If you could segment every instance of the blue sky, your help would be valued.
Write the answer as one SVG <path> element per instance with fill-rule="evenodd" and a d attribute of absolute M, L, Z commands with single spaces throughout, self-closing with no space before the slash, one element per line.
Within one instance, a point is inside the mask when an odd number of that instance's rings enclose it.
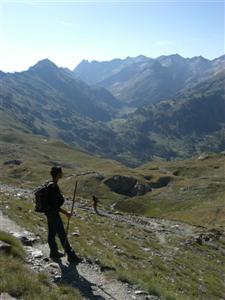
<path fill-rule="evenodd" d="M 13 72 L 24 70 L 44 58 L 49 58 L 58 65 L 72 69 L 83 59 L 94 60 L 108 60 L 119 57 L 136 56 L 142 54 L 153 58 L 162 55 L 177 53 L 185 57 L 189 57 L 201 55 L 210 59 L 220 56 L 224 53 L 224 2 L 215 0 L 209 1 L 168 1 L 147 2 L 143 1 L 130 2 L 108 1 L 87 1 L 70 3 L 65 1 L 53 1 L 41 2 L 13 0 L 0 0 L 1 14 L 0 27 L 0 70 Z"/>

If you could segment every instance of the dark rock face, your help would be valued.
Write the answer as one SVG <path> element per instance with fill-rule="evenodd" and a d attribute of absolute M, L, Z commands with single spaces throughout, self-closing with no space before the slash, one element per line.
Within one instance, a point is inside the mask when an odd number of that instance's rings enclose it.
<path fill-rule="evenodd" d="M 115 175 L 111 177 L 105 180 L 104 179 L 104 184 L 108 186 L 113 192 L 131 197 L 143 195 L 150 191 L 151 191 L 151 189 L 150 184 L 141 182 L 136 179 L 136 178 L 125 176 L 117 175 Z"/>

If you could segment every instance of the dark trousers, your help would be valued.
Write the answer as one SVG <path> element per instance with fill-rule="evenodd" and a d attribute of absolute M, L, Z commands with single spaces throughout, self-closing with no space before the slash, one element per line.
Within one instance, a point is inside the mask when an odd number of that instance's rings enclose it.
<path fill-rule="evenodd" d="M 60 215 L 59 212 L 53 212 L 55 213 L 50 212 L 52 213 L 46 213 L 48 225 L 48 242 L 50 249 L 51 252 L 56 252 L 58 249 L 58 247 L 55 239 L 56 235 L 57 234 L 64 249 L 67 254 L 70 254 L 72 250 L 72 249 L 68 241 L 62 220 Z"/>

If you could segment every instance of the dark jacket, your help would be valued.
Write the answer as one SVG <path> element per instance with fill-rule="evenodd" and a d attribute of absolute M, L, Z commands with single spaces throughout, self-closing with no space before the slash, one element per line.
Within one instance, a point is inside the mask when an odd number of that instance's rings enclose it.
<path fill-rule="evenodd" d="M 49 187 L 47 201 L 47 213 L 54 213 L 59 212 L 60 208 L 63 204 L 64 203 L 64 199 L 63 195 L 62 195 L 58 185 L 59 184 L 51 182 Z"/>

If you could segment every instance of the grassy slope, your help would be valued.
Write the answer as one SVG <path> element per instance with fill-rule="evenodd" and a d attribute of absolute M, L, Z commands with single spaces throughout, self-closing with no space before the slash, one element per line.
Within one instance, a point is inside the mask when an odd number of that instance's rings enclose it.
<path fill-rule="evenodd" d="M 202 160 L 195 158 L 183 161 L 165 162 L 167 161 L 155 161 L 141 166 L 135 169 L 131 169 L 115 161 L 100 158 L 74 149 L 59 141 L 53 140 L 47 140 L 40 136 L 33 136 L 27 133 L 22 132 L 20 128 L 4 127 L 0 119 L 0 154 L 0 182 L 10 183 L 22 187 L 33 188 L 49 178 L 49 170 L 55 163 L 62 164 L 64 171 L 64 177 L 60 183 L 62 190 L 66 196 L 71 196 L 73 192 L 73 188 L 75 180 L 79 180 L 78 196 L 89 199 L 93 193 L 97 194 L 100 198 L 103 205 L 107 207 L 113 203 L 117 203 L 117 208 L 127 212 L 143 214 L 149 216 L 176 219 L 200 225 L 224 225 L 225 215 L 224 204 L 225 196 L 225 184 L 224 180 L 225 172 L 225 155 L 210 155 L 208 159 Z M 168 186 L 154 190 L 143 196 L 131 198 L 111 192 L 100 180 L 96 178 L 96 174 L 91 174 L 75 177 L 76 174 L 88 173 L 86 172 L 96 172 L 102 174 L 105 178 L 115 174 L 121 174 L 135 177 L 145 181 L 144 176 L 150 179 L 146 182 L 156 182 L 165 177 L 169 177 L 170 181 Z M 10 165 L 4 165 L 4 162 L 11 159 L 19 159 L 23 162 L 20 166 Z"/>
<path fill-rule="evenodd" d="M 196 157 L 185 161 L 165 162 L 154 162 L 141 166 L 136 171 L 149 176 L 158 172 L 171 177 L 171 181 L 168 186 L 161 189 L 157 189 L 141 198 L 129 201 L 129 210 L 135 211 L 135 207 L 141 213 L 151 216 L 164 217 L 187 222 L 198 225 L 209 226 L 225 226 L 225 208 L 224 204 L 225 198 L 225 154 L 211 154 L 208 158 L 201 160 Z"/>
<path fill-rule="evenodd" d="M 113 174 L 133 175 L 139 178 L 148 175 L 152 183 L 167 175 L 172 179 L 167 187 L 156 189 L 144 196 L 131 199 L 111 192 L 92 175 L 80 176 L 78 193 L 80 197 L 89 198 L 94 192 L 100 196 L 102 204 L 106 206 L 118 201 L 117 206 L 125 211 L 186 221 L 203 225 L 216 226 L 223 225 L 224 209 L 223 205 L 224 195 L 224 165 L 225 157 L 221 155 L 213 155 L 205 160 L 194 159 L 185 161 L 169 162 L 153 162 L 142 166 L 136 169 L 130 169 L 116 162 L 95 157 L 83 152 L 77 151 L 58 141 L 45 140 L 41 137 L 28 135 L 15 127 L 10 129 L 6 128 L 0 132 L 0 181 L 23 187 L 33 188 L 48 177 L 48 173 L 55 160 L 64 165 L 65 176 L 60 184 L 64 193 L 68 196 L 72 194 L 75 177 L 71 175 L 83 172 L 94 171 L 101 173 L 106 177 Z M 184 246 L 179 239 L 171 240 L 165 245 L 160 244 L 153 233 L 142 231 L 132 226 L 124 225 L 104 218 L 103 219 L 78 210 L 78 217 L 71 222 L 71 233 L 78 228 L 81 234 L 79 238 L 70 237 L 73 245 L 82 255 L 97 261 L 102 265 L 111 268 L 110 276 L 116 276 L 122 280 L 137 284 L 153 293 L 160 295 L 168 299 L 214 299 L 221 299 L 225 292 L 224 282 L 225 274 L 225 261 L 220 252 L 206 245 L 202 246 L 196 245 L 188 247 Z M 25 227 L 40 235 L 44 242 L 46 238 L 45 220 L 41 215 L 32 213 L 33 207 L 31 199 L 17 199 L 9 195 L 1 194 L 1 208 L 12 218 Z M 24 162 L 20 166 L 4 165 L 5 161 L 10 159 L 20 159 Z M 218 248 L 224 248 L 224 240 L 215 242 Z M 175 255 L 169 256 L 170 250 L 176 248 L 180 249 Z M 150 248 L 152 252 L 146 253 L 142 248 Z"/>
<path fill-rule="evenodd" d="M 108 268 L 108 277 L 115 277 L 126 282 L 137 285 L 138 288 L 143 288 L 151 293 L 158 295 L 166 299 L 189 300 L 206 299 L 210 300 L 222 299 L 225 292 L 224 279 L 225 281 L 225 258 L 221 249 L 225 249 L 225 238 L 214 242 L 213 245 L 186 244 L 184 238 L 176 236 L 172 236 L 168 238 L 166 243 L 160 243 L 154 232 L 142 230 L 133 226 L 116 222 L 107 218 L 94 215 L 77 209 L 77 215 L 71 221 L 70 233 L 69 238 L 73 246 L 81 255 L 98 263 L 103 267 Z M 46 241 L 46 220 L 41 214 L 33 213 L 33 207 L 30 199 L 21 199 L 1 194 L 1 209 L 18 223 L 39 235 L 44 242 Z M 76 237 L 71 233 L 79 231 L 80 237 Z M 8 208 L 4 208 L 7 203 Z"/>

